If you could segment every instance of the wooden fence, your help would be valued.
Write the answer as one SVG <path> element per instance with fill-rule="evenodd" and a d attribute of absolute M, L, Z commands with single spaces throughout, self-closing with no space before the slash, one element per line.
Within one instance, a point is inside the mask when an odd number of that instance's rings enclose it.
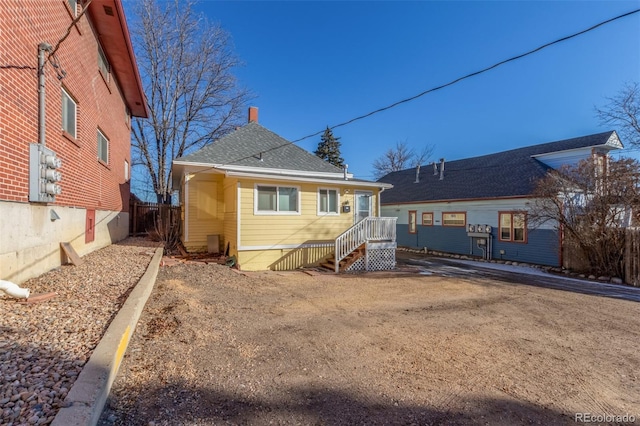
<path fill-rule="evenodd" d="M 624 263 L 625 269 L 625 282 L 636 287 L 640 287 L 640 228 L 636 227 L 637 228 L 630 228 L 626 230 Z"/>
<path fill-rule="evenodd" d="M 166 229 L 162 230 L 158 229 L 160 227 L 165 228 L 166 226 L 179 227 L 181 222 L 181 207 L 170 205 L 132 201 L 130 207 L 130 225 L 129 234 L 133 236 L 146 235 L 153 233 L 157 233 L 160 231 L 166 232 Z"/>

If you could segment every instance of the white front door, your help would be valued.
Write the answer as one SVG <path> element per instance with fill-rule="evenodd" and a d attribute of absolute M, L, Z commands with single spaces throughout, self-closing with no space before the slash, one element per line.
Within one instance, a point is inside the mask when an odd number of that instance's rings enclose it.
<path fill-rule="evenodd" d="M 355 195 L 355 201 L 354 224 L 369 216 L 373 215 L 372 206 L 373 192 L 356 191 L 354 195 Z"/>

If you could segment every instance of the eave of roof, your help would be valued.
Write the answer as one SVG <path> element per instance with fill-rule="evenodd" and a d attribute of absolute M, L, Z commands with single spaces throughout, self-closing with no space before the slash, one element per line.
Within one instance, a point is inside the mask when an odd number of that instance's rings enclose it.
<path fill-rule="evenodd" d="M 232 171 L 228 171 L 225 175 L 233 177 L 243 177 L 259 179 L 284 181 L 320 183 L 332 185 L 349 186 L 356 186 L 371 187 L 389 189 L 394 186 L 390 184 L 381 182 L 376 182 L 354 179 L 326 178 L 318 178 L 303 176 L 280 175 L 276 175 L 265 173 L 252 173 Z"/>
<path fill-rule="evenodd" d="M 142 84 L 131 41 L 121 0 L 93 0 L 88 8 L 87 13 L 106 56 L 121 88 L 126 103 L 133 116 L 146 118 L 149 114 Z"/>
<path fill-rule="evenodd" d="M 185 174 L 205 173 L 220 174 L 231 177 L 238 177 L 274 181 L 298 182 L 319 183 L 328 185 L 343 186 L 355 186 L 385 189 L 391 189 L 393 185 L 386 183 L 363 180 L 350 177 L 346 179 L 342 176 L 332 176 L 328 174 L 324 175 L 304 172 L 294 173 L 281 173 L 277 170 L 267 171 L 243 171 L 239 169 L 232 170 L 228 169 L 215 167 L 205 164 L 198 164 L 173 161 L 173 187 L 178 188 L 181 177 Z"/>
<path fill-rule="evenodd" d="M 417 183 L 415 168 L 390 173 L 379 180 L 393 184 L 394 188 L 382 194 L 381 204 L 390 204 L 488 199 L 516 198 L 530 196 L 533 192 L 536 182 L 547 173 L 550 167 L 535 158 L 558 152 L 568 152 L 582 148 L 620 149 L 621 145 L 614 131 L 524 147 L 482 156 L 452 161 L 445 163 L 444 179 L 440 179 L 439 173 L 434 176 L 427 167 L 422 169 Z"/>
<path fill-rule="evenodd" d="M 315 177 L 333 179 L 344 179 L 344 173 L 319 172 L 284 169 L 277 169 L 231 165 L 225 164 L 203 163 L 176 159 L 172 162 L 174 166 L 196 167 L 203 168 L 216 169 L 222 171 L 234 171 L 254 173 L 264 173 L 274 175 L 281 175 Z M 347 179 L 352 179 L 354 174 L 347 173 L 346 175 Z"/>

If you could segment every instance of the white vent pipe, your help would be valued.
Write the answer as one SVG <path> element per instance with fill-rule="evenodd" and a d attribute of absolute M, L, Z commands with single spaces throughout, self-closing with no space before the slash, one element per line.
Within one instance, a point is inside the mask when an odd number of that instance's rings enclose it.
<path fill-rule="evenodd" d="M 0 280 L 0 291 L 2 291 L 8 295 L 14 298 L 22 298 L 27 299 L 30 294 L 30 290 L 21 288 L 18 285 L 8 281 Z"/>

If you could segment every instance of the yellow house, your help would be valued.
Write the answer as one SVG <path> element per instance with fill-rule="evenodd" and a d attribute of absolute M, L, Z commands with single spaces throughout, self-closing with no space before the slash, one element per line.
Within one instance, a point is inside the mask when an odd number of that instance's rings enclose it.
<path fill-rule="evenodd" d="M 257 108 L 250 107 L 248 124 L 194 153 L 174 160 L 173 166 L 174 186 L 180 188 L 180 202 L 183 208 L 183 242 L 188 251 L 217 250 L 234 256 L 243 270 L 286 270 L 317 265 L 333 258 L 333 269 L 389 269 L 395 267 L 395 218 L 380 218 L 380 193 L 393 185 L 356 179 L 348 171 L 336 167 L 266 129 L 257 122 Z"/>

